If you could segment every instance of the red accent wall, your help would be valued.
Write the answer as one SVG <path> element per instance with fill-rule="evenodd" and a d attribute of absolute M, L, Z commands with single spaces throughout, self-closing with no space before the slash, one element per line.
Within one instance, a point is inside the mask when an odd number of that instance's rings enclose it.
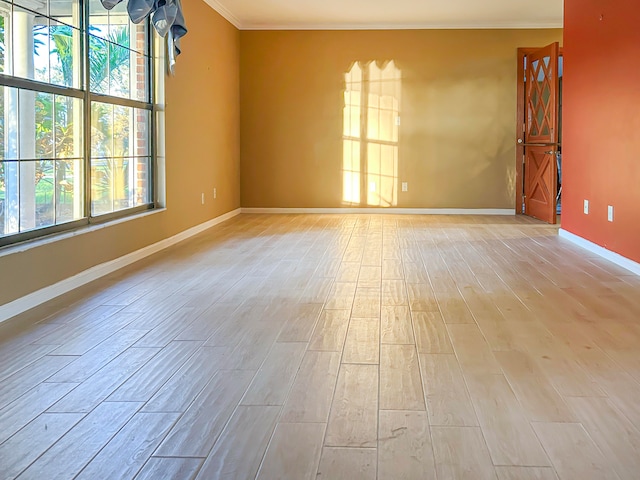
<path fill-rule="evenodd" d="M 562 228 L 577 235 L 640 263 L 640 0 L 565 0 L 564 29 L 563 177 Z M 614 205 L 614 223 L 607 222 L 607 205 Z M 588 216 L 583 213 L 583 199 L 589 199 L 590 209 Z"/>

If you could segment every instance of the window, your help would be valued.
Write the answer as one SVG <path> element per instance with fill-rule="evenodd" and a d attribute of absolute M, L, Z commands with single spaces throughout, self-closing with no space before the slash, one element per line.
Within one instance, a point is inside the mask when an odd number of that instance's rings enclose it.
<path fill-rule="evenodd" d="M 153 207 L 153 135 L 152 46 L 149 22 L 134 25 L 129 18 L 124 1 L 108 12 L 98 0 L 0 0 L 0 245 L 6 244 Z"/>

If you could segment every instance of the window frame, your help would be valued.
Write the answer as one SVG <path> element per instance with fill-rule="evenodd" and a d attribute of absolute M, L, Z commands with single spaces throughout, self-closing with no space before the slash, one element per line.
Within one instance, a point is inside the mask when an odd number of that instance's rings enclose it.
<path fill-rule="evenodd" d="M 82 203 L 83 207 L 82 218 L 66 222 L 5 235 L 0 232 L 0 248 L 18 243 L 73 230 L 95 224 L 103 224 L 114 220 L 132 216 L 157 208 L 159 191 L 157 170 L 158 166 L 158 142 L 162 140 L 158 134 L 158 117 L 164 113 L 164 107 L 157 102 L 163 100 L 165 93 L 157 91 L 164 86 L 161 79 L 156 78 L 164 72 L 158 65 L 164 58 L 158 35 L 153 28 L 149 18 L 145 19 L 146 29 L 146 85 L 147 101 L 92 92 L 90 80 L 90 24 L 90 0 L 78 0 L 79 30 L 81 35 L 79 64 L 81 84 L 79 88 L 72 87 L 0 73 L 0 86 L 7 87 L 80 99 L 83 118 L 81 136 L 83 144 L 81 149 L 82 157 L 83 198 Z M 146 137 L 149 144 L 147 182 L 146 187 L 148 191 L 146 203 L 98 215 L 92 215 L 91 150 L 92 143 L 91 126 L 91 108 L 94 102 L 149 111 Z M 3 0 L 7 3 L 20 8 L 25 8 L 14 0 Z M 52 19 L 51 12 L 47 12 L 47 19 Z M 131 66 L 130 75 L 135 74 Z M 20 159 L 10 160 L 20 163 Z"/>

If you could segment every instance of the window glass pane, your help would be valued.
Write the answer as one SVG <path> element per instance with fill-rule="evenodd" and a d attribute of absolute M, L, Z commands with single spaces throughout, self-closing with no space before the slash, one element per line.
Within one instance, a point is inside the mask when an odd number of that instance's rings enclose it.
<path fill-rule="evenodd" d="M 131 134 L 133 130 L 132 126 L 133 120 L 133 109 L 129 107 L 119 106 L 113 106 L 113 155 L 119 157 L 130 156 L 133 152 L 130 150 L 131 146 Z"/>
<path fill-rule="evenodd" d="M 19 231 L 27 231 L 52 225 L 54 216 L 53 211 L 54 198 L 53 175 L 53 161 L 34 161 L 22 161 L 15 164 L 17 168 L 17 183 L 9 187 L 14 191 L 9 194 L 9 201 L 18 203 Z M 13 174 L 15 181 L 16 174 Z"/>
<path fill-rule="evenodd" d="M 150 161 L 148 157 L 115 157 L 111 158 L 100 158 L 92 160 L 91 175 L 92 186 L 91 191 L 92 196 L 91 209 L 92 215 L 97 216 L 149 203 L 148 172 Z"/>
<path fill-rule="evenodd" d="M 89 22 L 89 33 L 107 40 L 109 32 L 109 19 L 110 11 L 104 8 L 100 0 L 89 0 L 90 17 Z M 118 10 L 118 5 L 114 9 Z M 126 2 L 121 2 L 121 5 Z"/>
<path fill-rule="evenodd" d="M 102 6 L 99 0 L 90 0 L 90 52 L 91 92 L 145 101 L 149 101 L 148 84 L 149 47 L 147 21 L 137 25 L 131 22 L 128 15 L 125 2 L 119 4 L 109 11 Z"/>
<path fill-rule="evenodd" d="M 130 20 L 127 12 L 126 5 L 127 2 L 121 2 L 108 12 L 108 27 L 109 39 L 116 44 L 128 48 L 130 45 Z"/>
<path fill-rule="evenodd" d="M 93 102 L 91 107 L 92 143 L 91 175 L 92 181 L 92 198 L 91 207 L 93 215 L 100 215 L 148 203 L 150 197 L 149 193 L 150 141 L 149 133 L 150 111 L 98 102 Z"/>
<path fill-rule="evenodd" d="M 46 160 L 20 162 L 20 185 L 22 190 L 21 199 L 20 215 L 21 231 L 45 227 L 76 220 L 83 218 L 82 160 L 64 160 L 58 161 Z M 30 201 L 24 190 L 31 190 L 28 180 L 34 178 L 34 185 L 35 203 Z"/>
<path fill-rule="evenodd" d="M 46 17 L 38 16 L 40 22 L 36 23 L 36 14 L 28 10 L 15 6 L 5 19 L 5 27 L 9 38 L 6 52 L 7 58 L 13 60 L 7 66 L 7 73 L 23 78 L 34 79 L 36 58 L 40 63 L 39 68 L 48 71 L 48 55 L 44 53 L 48 51 L 48 42 L 45 28 L 42 21 L 47 22 Z"/>
<path fill-rule="evenodd" d="M 57 157 L 70 158 L 79 158 L 82 154 L 82 122 L 81 99 L 19 89 L 16 102 L 13 98 L 16 90 L 4 87 L 10 94 L 3 96 L 16 106 L 17 114 L 14 121 L 9 121 L 6 126 L 12 134 L 11 130 L 16 130 L 18 158 L 25 160 L 44 159 L 52 159 Z M 6 145 L 4 151 L 6 158 L 14 158 L 12 145 Z"/>
<path fill-rule="evenodd" d="M 105 9 L 102 5 L 100 0 L 89 0 L 90 16 L 90 33 L 105 39 L 115 39 L 119 33 L 124 35 L 128 40 L 128 33 L 130 22 L 127 10 L 127 2 L 121 2 L 115 6 L 110 10 Z M 128 42 L 122 44 L 122 46 L 129 46 Z"/>
<path fill-rule="evenodd" d="M 80 27 L 79 0 L 49 0 L 50 17 L 55 21 L 52 23 L 69 25 L 78 28 Z"/>
<path fill-rule="evenodd" d="M 17 219 L 17 213 L 15 210 L 15 205 L 10 202 L 11 198 L 10 191 L 11 187 L 17 183 L 17 174 L 16 163 L 11 163 L 0 160 L 0 236 L 17 232 L 17 221 L 11 221 L 11 219 Z"/>
<path fill-rule="evenodd" d="M 54 157 L 59 159 L 62 158 L 82 158 L 83 154 L 83 144 L 82 137 L 83 125 L 82 116 L 82 100 L 64 96 L 54 95 L 55 123 L 55 132 Z"/>
<path fill-rule="evenodd" d="M 82 158 L 82 121 L 81 100 L 75 98 L 38 92 L 35 101 L 35 158 Z M 29 126 L 23 121 L 21 113 L 20 122 L 24 131 L 29 130 Z M 22 91 L 21 96 L 28 95 L 29 92 Z M 24 156 L 20 158 L 29 158 Z"/>
<path fill-rule="evenodd" d="M 130 86 L 130 57 L 132 52 L 127 48 L 114 44 L 109 44 L 109 94 L 115 96 L 129 98 L 131 90 Z"/>
<path fill-rule="evenodd" d="M 133 52 L 133 57 L 132 64 L 135 65 L 135 69 L 132 74 L 132 78 L 130 79 L 132 87 L 132 98 L 140 101 L 151 102 L 148 74 L 150 63 L 150 59 L 148 56 Z"/>
<path fill-rule="evenodd" d="M 28 9 L 38 14 L 43 17 L 46 17 L 48 14 L 48 4 L 47 0 L 36 0 L 38 1 L 30 0 L 13 0 L 12 3 L 19 7 L 23 7 L 24 9 Z"/>
<path fill-rule="evenodd" d="M 81 88 L 81 77 L 80 56 L 82 41 L 82 37 L 80 31 L 67 25 L 58 24 L 51 22 L 49 29 L 49 76 L 49 82 L 54 84 L 77 88 Z"/>
<path fill-rule="evenodd" d="M 136 24 L 131 22 L 126 9 L 126 2 L 122 2 L 117 5 L 111 10 L 106 10 L 102 5 L 100 0 L 90 0 L 90 20 L 89 33 L 95 36 L 111 42 L 117 45 L 134 50 L 143 54 L 148 54 L 149 48 L 147 38 L 148 22 L 143 22 Z"/>
<path fill-rule="evenodd" d="M 132 185 L 131 184 L 132 165 L 131 158 L 127 157 L 123 158 L 116 158 L 111 161 L 112 169 L 113 197 L 114 205 L 114 210 L 129 208 L 133 206 L 130 195 Z"/>
<path fill-rule="evenodd" d="M 91 35 L 89 41 L 89 54 L 90 84 L 91 91 L 95 93 L 109 94 L 109 70 L 110 66 L 109 51 L 109 43 L 104 39 Z"/>
<path fill-rule="evenodd" d="M 25 41 L 24 35 L 16 29 L 14 32 L 14 42 L 12 46 L 15 54 L 14 59 L 14 64 L 17 75 L 19 70 L 24 70 L 23 77 L 37 80 L 43 82 L 50 83 L 51 63 L 50 55 L 51 49 L 51 39 L 48 18 L 35 17 L 29 20 L 33 23 L 32 28 L 34 50 L 32 59 L 26 56 L 24 51 L 20 52 L 21 48 L 19 44 Z M 14 22 L 18 21 L 17 20 L 14 13 Z"/>
<path fill-rule="evenodd" d="M 92 158 L 101 157 L 108 157 L 113 156 L 113 105 L 97 102 L 93 102 L 91 106 L 91 154 Z"/>
<path fill-rule="evenodd" d="M 147 35 L 148 33 L 148 22 L 143 22 L 137 25 L 132 23 L 130 27 L 132 31 L 131 43 L 130 48 L 135 51 L 141 54 L 148 55 L 149 53 L 149 43 Z"/>
<path fill-rule="evenodd" d="M 2 128 L 0 128 L 0 159 L 18 159 L 18 119 L 16 114 L 18 101 L 18 90 L 10 87 L 0 86 L 0 120 Z"/>
<path fill-rule="evenodd" d="M 10 162 L 2 161 L 0 165 L 0 234 L 6 235 L 19 232 L 19 163 L 14 161 Z"/>
<path fill-rule="evenodd" d="M 80 30 L 57 22 L 30 10 L 15 6 L 11 9 L 9 4 L 0 1 L 0 44 L 2 48 L 0 54 L 0 67 L 5 74 L 52 84 L 77 88 L 81 88 L 81 52 L 82 38 Z"/>
<path fill-rule="evenodd" d="M 148 75 L 149 57 L 145 55 L 99 37 L 90 36 L 90 72 L 91 92 L 144 101 L 149 101 Z"/>
<path fill-rule="evenodd" d="M 150 152 L 150 138 L 149 134 L 150 112 L 147 110 L 109 104 L 101 102 L 92 102 L 91 111 L 91 141 L 91 153 L 93 158 L 100 157 L 109 157 L 148 156 Z"/>
<path fill-rule="evenodd" d="M 54 225 L 55 221 L 55 177 L 54 162 L 49 160 L 35 161 L 21 162 L 21 172 L 23 188 L 30 188 L 26 185 L 32 174 L 35 182 L 34 188 L 35 192 L 35 203 L 33 207 L 27 198 L 21 198 L 21 210 L 23 210 L 21 217 L 21 231 Z M 33 213 L 29 212 L 32 207 L 34 209 Z"/>
<path fill-rule="evenodd" d="M 44 115 L 36 109 L 36 97 L 39 95 L 34 91 L 18 89 L 17 103 L 12 102 L 9 111 L 17 112 L 15 126 L 11 125 L 12 128 L 16 128 L 18 133 L 17 158 L 21 159 L 30 160 L 36 159 L 36 144 L 37 136 L 42 129 L 36 122 L 42 120 Z"/>
<path fill-rule="evenodd" d="M 54 107 L 54 95 L 52 94 L 37 92 L 35 95 L 35 154 L 31 159 L 40 158 L 53 158 L 54 154 L 54 125 L 53 121 Z M 23 125 L 23 136 L 27 131 L 29 126 Z M 22 91 L 20 96 L 26 96 L 32 93 Z M 22 115 L 23 111 L 20 116 L 24 117 L 27 115 Z"/>
<path fill-rule="evenodd" d="M 9 70 L 6 65 L 8 48 L 7 29 L 8 24 L 9 26 L 8 20 L 10 13 L 10 5 L 3 1 L 0 1 L 0 73 L 9 73 Z"/>
<path fill-rule="evenodd" d="M 91 214 L 95 216 L 112 212 L 114 211 L 113 196 L 113 177 L 114 169 L 113 160 L 108 158 L 100 158 L 96 159 L 92 159 L 91 166 Z"/>
<path fill-rule="evenodd" d="M 149 110 L 135 109 L 135 117 L 136 119 L 134 135 L 134 149 L 136 156 L 150 156 L 152 152 L 151 151 L 151 113 Z"/>
<path fill-rule="evenodd" d="M 138 206 L 148 204 L 151 202 L 150 188 L 150 179 L 151 157 L 137 157 L 132 159 L 133 171 L 134 171 L 133 198 L 134 206 Z"/>
<path fill-rule="evenodd" d="M 5 118 L 4 91 L 4 87 L 0 85 L 0 145 L 0 161 L 4 160 L 5 156 L 5 137 L 4 133 L 5 129 Z"/>
<path fill-rule="evenodd" d="M 84 203 L 84 188 L 83 161 L 81 160 L 60 160 L 56 161 L 56 221 L 58 224 L 81 219 L 83 217 Z"/>

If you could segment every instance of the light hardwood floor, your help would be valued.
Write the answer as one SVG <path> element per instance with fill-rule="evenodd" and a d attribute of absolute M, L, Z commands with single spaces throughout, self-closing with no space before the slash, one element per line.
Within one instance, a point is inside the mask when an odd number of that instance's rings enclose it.
<path fill-rule="evenodd" d="M 640 478 L 640 278 L 558 238 L 557 229 L 525 217 L 349 215 L 242 215 L 183 243 L 0 325 L 0 477 L 27 479 L 347 479 L 587 480 Z"/>

